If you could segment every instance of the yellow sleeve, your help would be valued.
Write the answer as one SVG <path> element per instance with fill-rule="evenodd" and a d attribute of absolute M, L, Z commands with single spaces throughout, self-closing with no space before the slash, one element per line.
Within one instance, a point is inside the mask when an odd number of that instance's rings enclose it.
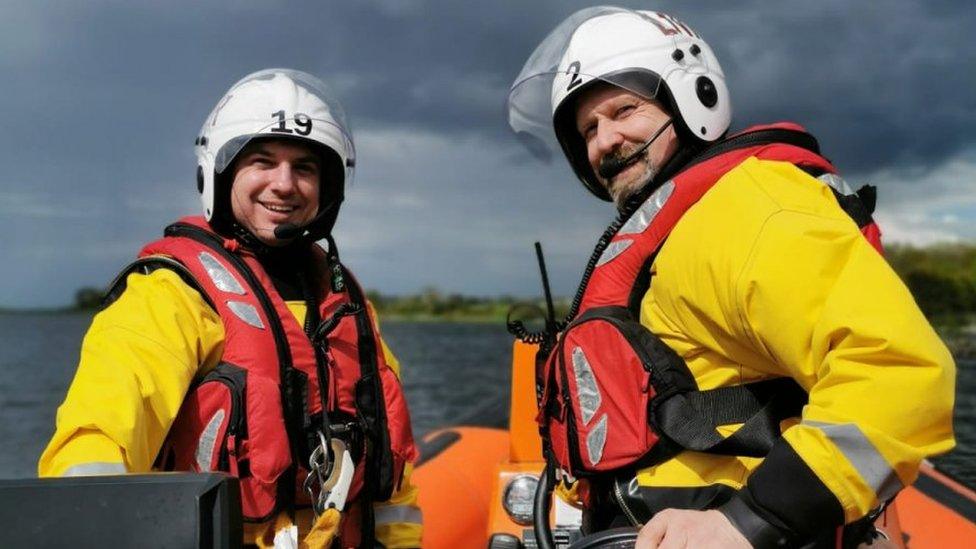
<path fill-rule="evenodd" d="M 82 344 L 79 365 L 64 402 L 58 409 L 54 434 L 38 463 L 38 476 L 55 476 L 149 471 L 193 378 L 214 367 L 222 353 L 224 334 L 220 318 L 198 293 L 172 271 L 161 269 L 146 275 L 136 273 L 128 275 L 126 289 L 115 302 L 95 316 Z"/>
<path fill-rule="evenodd" d="M 388 501 L 374 503 L 376 539 L 389 549 L 421 547 L 423 527 L 423 516 L 418 504 L 418 489 L 410 482 L 414 464 L 408 463 L 405 468 L 401 484 Z M 381 336 L 380 339 L 385 360 L 396 375 L 400 378 L 400 363 Z M 378 316 L 371 302 L 367 304 L 376 332 L 380 335 Z"/>
<path fill-rule="evenodd" d="M 421 547 L 421 543 L 423 528 L 423 519 L 421 510 L 418 504 L 418 489 L 410 482 L 414 464 L 408 463 L 405 468 L 401 484 L 388 501 L 374 504 L 375 533 L 377 540 L 389 549 L 400 548 L 412 548 Z"/>
<path fill-rule="evenodd" d="M 796 207 L 787 200 L 764 223 L 736 285 L 740 333 L 782 370 L 778 373 L 796 379 L 809 393 L 809 403 L 803 410 L 801 423 L 788 429 L 776 447 L 748 480 L 749 496 L 787 523 L 835 519 L 853 522 L 915 480 L 921 459 L 953 448 L 952 417 L 955 371 L 952 357 L 924 317 L 906 287 L 878 252 L 874 250 L 824 187 L 793 166 L 785 163 L 751 162 L 739 169 L 774 194 L 790 188 L 799 195 L 797 203 L 819 204 L 813 207 Z M 797 493 L 802 493 L 806 502 L 796 505 Z"/>
<path fill-rule="evenodd" d="M 400 375 L 400 365 L 398 360 L 389 348 L 381 334 L 378 315 L 374 306 L 371 301 L 367 301 L 367 307 L 370 317 L 373 322 L 374 329 L 380 337 L 381 344 L 384 358 L 387 363 L 399 379 Z"/>

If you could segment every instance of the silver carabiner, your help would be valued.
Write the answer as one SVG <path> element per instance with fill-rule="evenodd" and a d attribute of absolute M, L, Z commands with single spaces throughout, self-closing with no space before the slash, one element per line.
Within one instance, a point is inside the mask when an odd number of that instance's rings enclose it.
<path fill-rule="evenodd" d="M 313 509 L 317 517 L 322 512 L 317 504 L 319 499 L 324 491 L 324 487 L 328 480 L 333 464 L 333 457 L 330 453 L 328 442 L 322 431 L 318 431 L 319 443 L 310 454 L 308 462 L 309 472 L 303 483 L 303 487 L 306 492 L 313 503 Z M 314 485 L 317 481 L 318 486 L 316 491 Z M 314 493 L 318 491 L 318 496 Z"/>
<path fill-rule="evenodd" d="M 304 481 L 303 486 L 312 503 L 312 509 L 317 518 L 329 508 L 335 508 L 341 512 L 345 504 L 355 471 L 355 465 L 347 445 L 342 439 L 338 438 L 327 439 L 320 430 L 318 431 L 319 444 L 310 454 L 308 463 L 309 467 L 309 472 Z"/>

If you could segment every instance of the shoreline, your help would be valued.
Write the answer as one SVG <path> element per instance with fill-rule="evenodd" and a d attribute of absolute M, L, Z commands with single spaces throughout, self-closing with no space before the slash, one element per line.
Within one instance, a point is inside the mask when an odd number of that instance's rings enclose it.
<path fill-rule="evenodd" d="M 506 316 L 496 314 L 446 314 L 442 315 L 430 314 L 408 314 L 378 311 L 378 315 L 381 323 L 414 323 L 422 324 L 451 323 L 474 325 L 494 325 L 501 329 L 505 328 Z M 976 323 L 962 328 L 958 327 L 934 326 L 939 336 L 946 345 L 953 357 L 958 360 L 976 360 Z M 93 309 L 70 307 L 54 307 L 50 308 L 32 308 L 18 309 L 0 308 L 0 315 L 25 316 L 94 315 L 97 311 Z"/>

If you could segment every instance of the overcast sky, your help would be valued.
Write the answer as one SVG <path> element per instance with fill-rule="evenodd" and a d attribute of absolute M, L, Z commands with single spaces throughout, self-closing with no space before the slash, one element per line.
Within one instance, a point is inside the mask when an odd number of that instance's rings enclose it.
<path fill-rule="evenodd" d="M 388 293 L 408 293 L 433 285 L 449 293 L 531 295 L 539 291 L 531 242 L 544 241 L 556 293 L 569 296 L 596 239 L 613 216 L 613 207 L 590 197 L 562 161 L 546 166 L 529 157 L 508 131 L 504 107 L 508 87 L 537 43 L 566 16 L 590 3 L 551 0 L 486 2 L 357 0 L 302 2 L 246 1 L 211 2 L 49 1 L 0 2 L 0 118 L 0 220 L 4 227 L 0 307 L 58 306 L 69 303 L 79 286 L 102 286 L 175 217 L 201 211 L 194 179 L 193 141 L 203 120 L 227 87 L 248 72 L 272 66 L 294 67 L 318 75 L 335 89 L 351 118 L 358 153 L 357 172 L 336 228 L 341 253 L 366 286 Z M 889 241 L 920 243 L 976 240 L 976 3 L 960 1 L 893 2 L 799 1 L 714 3 L 686 1 L 619 3 L 672 13 L 690 24 L 710 43 L 724 67 L 733 100 L 733 127 L 787 119 L 807 125 L 849 182 L 877 184 L 880 194 L 877 216 Z"/>

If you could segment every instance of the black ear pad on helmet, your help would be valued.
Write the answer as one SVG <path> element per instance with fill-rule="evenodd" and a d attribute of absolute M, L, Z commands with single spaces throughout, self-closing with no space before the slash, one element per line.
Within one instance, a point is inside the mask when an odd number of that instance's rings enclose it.
<path fill-rule="evenodd" d="M 718 94 L 715 86 L 712 80 L 705 76 L 701 76 L 696 81 L 696 93 L 698 98 L 703 105 L 708 108 L 714 107 L 718 101 Z"/>
<path fill-rule="evenodd" d="M 200 194 L 204 193 L 203 192 L 204 186 L 204 174 L 202 166 L 198 165 L 196 172 L 196 177 L 197 189 Z"/>

